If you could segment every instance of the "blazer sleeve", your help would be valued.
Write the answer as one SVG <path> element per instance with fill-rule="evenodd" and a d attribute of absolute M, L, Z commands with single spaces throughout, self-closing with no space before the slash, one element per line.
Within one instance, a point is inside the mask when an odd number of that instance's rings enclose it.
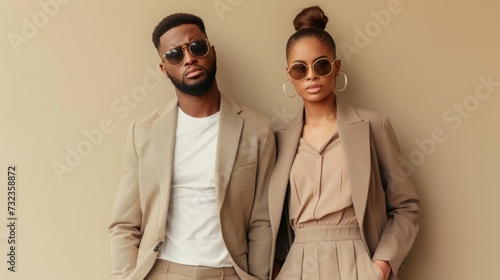
<path fill-rule="evenodd" d="M 258 159 L 256 187 L 255 195 L 247 234 L 248 242 L 248 265 L 249 273 L 256 276 L 260 279 L 268 279 L 270 270 L 270 261 L 272 242 L 272 233 L 268 205 L 268 191 L 270 175 L 274 166 L 276 155 L 276 148 L 274 134 L 270 125 L 267 130 L 263 131 L 260 142 Z"/>
<path fill-rule="evenodd" d="M 418 220 L 420 212 L 420 200 L 409 178 L 411 174 L 403 169 L 402 164 L 402 157 L 397 139 L 392 127 L 389 121 L 386 117 L 382 117 L 382 126 L 377 147 L 377 154 L 380 167 L 380 171 L 385 188 L 386 205 L 387 213 L 387 222 L 383 231 L 376 249 L 373 256 L 374 261 L 376 259 L 389 261 L 394 275 L 397 274 L 412 246 L 417 235 L 419 228 Z"/>
<path fill-rule="evenodd" d="M 121 181 L 116 200 L 112 214 L 111 222 L 109 226 L 109 232 L 111 239 L 111 262 L 113 279 L 124 279 L 134 270 L 136 263 L 141 235 L 141 221 L 142 217 L 139 198 L 138 158 L 135 146 L 134 133 L 135 121 L 129 131 L 126 144 L 124 160 L 121 177 Z"/>

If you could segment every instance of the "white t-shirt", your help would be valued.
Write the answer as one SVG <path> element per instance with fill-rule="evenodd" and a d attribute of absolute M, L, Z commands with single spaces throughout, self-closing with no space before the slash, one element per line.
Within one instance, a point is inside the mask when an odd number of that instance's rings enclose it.
<path fill-rule="evenodd" d="M 158 258 L 181 264 L 214 267 L 231 267 L 232 263 L 222 238 L 221 229 L 215 191 L 215 162 L 218 132 L 219 112 L 210 116 L 202 118 L 194 118 L 186 114 L 179 108 L 178 113 L 173 172 L 166 230 L 166 239 L 161 248 Z"/>

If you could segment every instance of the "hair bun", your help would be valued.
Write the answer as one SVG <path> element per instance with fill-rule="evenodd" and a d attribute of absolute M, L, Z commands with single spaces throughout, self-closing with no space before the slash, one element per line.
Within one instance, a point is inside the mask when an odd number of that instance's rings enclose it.
<path fill-rule="evenodd" d="M 296 31 L 309 28 L 319 28 L 324 30 L 328 21 L 328 17 L 324 13 L 322 9 L 318 6 L 312 6 L 302 10 L 295 18 L 293 22 Z"/>

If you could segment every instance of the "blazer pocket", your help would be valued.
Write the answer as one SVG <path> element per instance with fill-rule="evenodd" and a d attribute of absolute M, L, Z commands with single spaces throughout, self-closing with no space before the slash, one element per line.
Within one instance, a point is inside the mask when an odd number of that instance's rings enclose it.
<path fill-rule="evenodd" d="M 235 164 L 231 175 L 231 182 L 235 182 L 241 187 L 243 187 L 247 189 L 250 187 L 252 190 L 255 186 L 257 169 L 257 162 L 256 161 L 242 164 Z"/>
<path fill-rule="evenodd" d="M 239 172 L 248 169 L 256 169 L 257 165 L 257 161 L 251 161 L 253 162 L 242 163 L 238 163 L 237 161 L 233 167 L 233 175 L 235 172 Z"/>

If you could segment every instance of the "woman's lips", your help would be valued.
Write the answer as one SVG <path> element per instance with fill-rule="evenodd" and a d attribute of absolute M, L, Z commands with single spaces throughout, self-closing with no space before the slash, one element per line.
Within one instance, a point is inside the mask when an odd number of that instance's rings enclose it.
<path fill-rule="evenodd" d="M 315 93 L 319 92 L 322 88 L 322 86 L 318 85 L 311 85 L 307 87 L 306 90 L 309 93 Z"/>

